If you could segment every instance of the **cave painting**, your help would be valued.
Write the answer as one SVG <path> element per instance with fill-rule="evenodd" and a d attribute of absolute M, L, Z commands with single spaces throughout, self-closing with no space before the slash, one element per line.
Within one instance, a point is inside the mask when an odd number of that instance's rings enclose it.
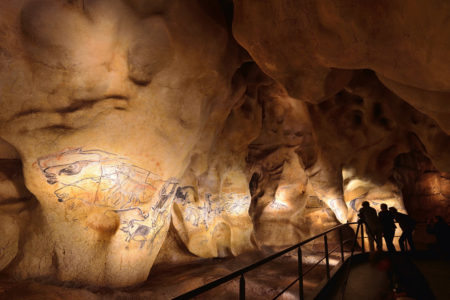
<path fill-rule="evenodd" d="M 84 217 L 82 208 L 91 207 L 105 208 L 105 214 L 112 212 L 119 214 L 121 225 L 120 230 L 126 234 L 125 242 L 135 241 L 139 243 L 139 248 L 143 248 L 147 240 L 149 248 L 154 238 L 170 219 L 170 207 L 176 191 L 178 183 L 176 179 L 162 180 L 158 175 L 130 163 L 126 159 L 115 154 L 99 150 L 85 150 L 81 148 L 77 148 L 64 151 L 38 159 L 38 165 L 47 182 L 54 189 L 55 200 L 62 203 L 73 214 L 72 222 Z M 162 185 L 155 204 L 151 203 L 157 190 Z"/>
<path fill-rule="evenodd" d="M 244 82 L 231 83 L 242 62 L 241 51 L 226 27 L 225 19 L 210 18 L 210 14 L 221 13 L 216 3 L 200 1 L 89 1 L 27 0 L 23 1 L 0 1 L 0 90 L 0 136 L 19 152 L 27 189 L 33 194 L 35 202 L 18 220 L 22 222 L 17 230 L 24 230 L 24 245 L 17 247 L 6 238 L 0 238 L 0 248 L 8 241 L 8 259 L 0 259 L 0 266 L 11 264 L 6 272 L 10 276 L 21 279 L 48 277 L 60 282 L 74 282 L 100 286 L 125 286 L 137 284 L 146 280 L 169 230 L 172 204 L 179 180 L 183 175 L 193 153 L 205 153 L 222 127 L 231 109 L 239 99 Z M 9 226 L 4 218 L 0 217 L 0 226 Z"/>
<path fill-rule="evenodd" d="M 179 186 L 174 201 L 174 212 L 172 221 L 175 229 L 190 252 L 201 257 L 220 257 L 232 255 L 237 255 L 254 248 L 251 238 L 253 230 L 253 225 L 248 212 L 251 201 L 251 197 L 245 189 L 238 189 L 224 188 L 225 184 L 222 188 L 221 192 L 214 192 L 209 189 L 198 188 L 193 186 Z M 241 179 L 238 174 L 233 172 L 236 185 Z"/>
<path fill-rule="evenodd" d="M 282 0 L 251 1 L 153 0 L 34 0 L 0 1 L 0 207 L 0 275 L 19 280 L 47 278 L 51 281 L 110 287 L 134 286 L 147 280 L 154 263 L 191 261 L 195 258 L 235 256 L 251 250 L 292 245 L 341 222 L 355 221 L 362 202 L 367 200 L 377 209 L 382 202 L 405 211 L 420 221 L 437 213 L 449 216 L 450 180 L 450 109 L 448 103 L 450 86 L 449 5 L 446 1 L 425 1 L 416 5 L 406 5 L 401 1 L 378 1 L 374 4 L 352 5 L 349 0 L 299 2 Z"/>
<path fill-rule="evenodd" d="M 223 213 L 237 216 L 246 213 L 251 201 L 250 196 L 244 193 L 222 193 L 216 198 L 210 193 L 205 193 L 204 198 L 205 199 L 201 205 L 192 200 L 188 195 L 189 191 L 196 192 L 193 186 L 184 186 L 177 189 L 175 203 L 179 203 L 184 211 L 184 220 L 193 226 L 196 227 L 203 225 L 207 231 L 211 223 Z"/>

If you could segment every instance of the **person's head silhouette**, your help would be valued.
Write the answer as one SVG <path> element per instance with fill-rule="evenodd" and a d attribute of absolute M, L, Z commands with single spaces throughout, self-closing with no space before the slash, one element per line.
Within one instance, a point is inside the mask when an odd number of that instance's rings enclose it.
<path fill-rule="evenodd" d="M 389 210 L 391 213 L 397 213 L 398 212 L 396 208 L 394 207 L 390 207 Z"/>
<path fill-rule="evenodd" d="M 381 204 L 380 207 L 381 211 L 387 211 L 388 207 L 385 203 Z"/>
<path fill-rule="evenodd" d="M 370 207 L 370 203 L 368 201 L 364 201 L 363 203 L 362 201 L 362 207 Z"/>

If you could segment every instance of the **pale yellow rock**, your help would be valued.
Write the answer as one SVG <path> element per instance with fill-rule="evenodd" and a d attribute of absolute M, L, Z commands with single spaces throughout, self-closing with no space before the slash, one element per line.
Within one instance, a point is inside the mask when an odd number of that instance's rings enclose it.
<path fill-rule="evenodd" d="M 0 275 L 18 281 L 32 279 L 92 286 L 121 287 L 144 283 L 156 261 L 159 269 L 204 258 L 236 256 L 265 247 L 287 247 L 337 224 L 355 220 L 362 201 L 368 201 L 377 209 L 382 202 L 418 219 L 437 214 L 448 215 L 450 156 L 449 117 L 449 3 L 440 0 L 411 3 L 384 0 L 373 3 L 355 3 L 345 0 L 304 3 L 283 0 L 249 1 L 232 1 L 132 0 L 63 1 L 59 0 L 0 0 Z"/>
<path fill-rule="evenodd" d="M 403 201 L 401 190 L 396 185 L 391 182 L 387 182 L 384 184 L 379 185 L 368 180 L 360 179 L 347 170 L 347 174 L 343 176 L 345 182 L 344 189 L 344 198 L 349 209 L 347 219 L 348 217 L 349 222 L 354 222 L 358 220 L 358 213 L 363 201 L 368 201 L 372 207 L 376 209 L 378 213 L 380 210 L 380 205 L 384 203 L 389 207 L 395 207 L 400 212 L 405 213 L 406 211 Z"/>
<path fill-rule="evenodd" d="M 197 161 L 192 161 L 188 172 L 182 178 L 182 183 L 177 192 L 173 209 L 173 224 L 181 239 L 190 252 L 201 257 L 213 257 L 236 256 L 250 250 L 255 249 L 253 238 L 253 224 L 249 214 L 251 199 L 245 160 L 250 142 L 258 135 L 261 118 L 261 111 L 255 98 L 244 94 L 236 107 L 232 110 L 225 123 L 224 128 L 213 144 L 205 172 L 195 176 L 198 171 Z"/>
<path fill-rule="evenodd" d="M 216 131 L 227 116 L 231 91 L 231 77 L 239 66 L 237 47 L 230 38 L 223 21 L 213 21 L 206 16 L 217 7 L 175 0 L 161 7 L 148 8 L 144 16 L 132 6 L 120 1 L 101 1 L 82 3 L 31 0 L 14 2 L 2 1 L 1 20 L 2 53 L 0 59 L 0 76 L 2 99 L 0 106 L 0 136 L 17 149 L 23 162 L 26 187 L 37 197 L 50 233 L 50 245 L 54 244 L 54 259 L 40 261 L 43 269 L 56 264 L 55 276 L 58 280 L 110 286 L 126 286 L 145 281 L 170 225 L 170 213 L 178 182 L 189 162 L 192 150 L 201 138 L 203 131 Z M 34 251 L 26 251 L 23 261 L 33 261 Z M 36 254 L 41 245 L 35 242 Z M 211 124 L 210 115 L 216 116 Z M 159 9 L 166 12 L 161 16 Z"/>
<path fill-rule="evenodd" d="M 2 237 L 0 240 L 0 270 L 4 269 L 15 257 L 18 251 L 19 238 L 20 230 L 16 220 L 10 216 L 2 214 L 0 216 L 0 236 Z"/>
<path fill-rule="evenodd" d="M 297 154 L 292 151 L 284 165 L 282 174 L 273 198 L 263 209 L 258 219 L 257 233 L 258 241 L 261 245 L 278 246 L 286 246 L 300 241 L 309 235 L 309 227 L 305 224 L 303 215 L 308 196 L 306 192 L 306 187 L 308 183 L 308 179 L 299 161 Z"/>
<path fill-rule="evenodd" d="M 248 212 L 251 198 L 249 192 L 245 175 L 240 170 L 228 170 L 218 178 L 218 191 L 213 190 L 211 185 L 205 186 L 183 186 L 180 189 L 174 205 L 173 223 L 185 245 L 190 252 L 201 257 L 222 257 L 232 255 L 236 256 L 253 248 L 251 238 L 253 231 L 253 225 Z M 213 174 L 207 174 L 209 179 Z"/>

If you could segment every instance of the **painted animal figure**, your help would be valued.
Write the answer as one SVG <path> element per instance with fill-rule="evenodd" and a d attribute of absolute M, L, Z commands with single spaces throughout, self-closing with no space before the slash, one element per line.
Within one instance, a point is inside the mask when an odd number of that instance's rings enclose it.
<path fill-rule="evenodd" d="M 148 226 L 137 223 L 136 224 L 136 220 L 130 220 L 126 226 L 120 229 L 122 231 L 128 234 L 126 238 L 127 243 L 128 242 L 133 241 L 140 242 L 140 248 L 143 248 L 147 240 L 147 235 L 151 232 L 151 228 Z"/>

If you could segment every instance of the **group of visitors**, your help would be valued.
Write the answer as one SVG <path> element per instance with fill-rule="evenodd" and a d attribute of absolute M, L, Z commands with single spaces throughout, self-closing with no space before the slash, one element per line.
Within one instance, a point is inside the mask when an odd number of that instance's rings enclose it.
<path fill-rule="evenodd" d="M 415 246 L 413 241 L 412 234 L 415 228 L 416 222 L 408 215 L 398 212 L 395 207 L 390 207 L 388 210 L 388 206 L 384 203 L 380 205 L 381 210 L 378 215 L 375 209 L 371 207 L 368 201 L 364 201 L 358 215 L 361 221 L 363 221 L 366 225 L 366 230 L 369 240 L 369 246 L 371 251 L 374 251 L 374 241 L 376 244 L 377 250 L 382 251 L 382 238 L 384 237 L 385 242 L 389 252 L 396 252 L 393 242 L 396 229 L 395 220 L 403 231 L 399 239 L 399 245 L 402 252 L 406 252 L 405 241 L 409 244 L 411 251 L 415 251 Z"/>
<path fill-rule="evenodd" d="M 382 238 L 384 238 L 389 253 L 395 253 L 396 249 L 393 242 L 397 225 L 401 228 L 402 232 L 399 239 L 399 246 L 402 252 L 406 252 L 408 244 L 412 253 L 416 251 L 412 235 L 416 225 L 416 221 L 408 215 L 401 213 L 394 207 L 388 207 L 385 203 L 381 204 L 379 213 L 371 206 L 368 201 L 364 201 L 358 215 L 360 219 L 359 224 L 364 223 L 368 237 L 371 252 L 375 251 L 374 242 L 378 251 L 382 251 Z M 389 299 L 434 299 L 433 291 L 429 287 L 423 275 L 410 258 L 403 255 L 378 255 L 371 255 L 372 260 L 379 270 L 385 270 L 390 281 L 392 292 Z M 428 233 L 436 236 L 436 244 L 429 245 L 431 253 L 446 257 L 450 256 L 450 227 L 442 217 L 437 216 L 432 219 L 428 220 L 426 229 Z"/>

